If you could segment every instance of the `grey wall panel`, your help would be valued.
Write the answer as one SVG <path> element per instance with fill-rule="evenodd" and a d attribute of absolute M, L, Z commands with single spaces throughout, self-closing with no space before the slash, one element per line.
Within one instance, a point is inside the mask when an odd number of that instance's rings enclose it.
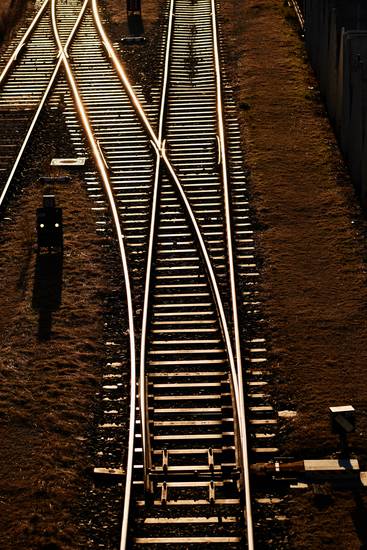
<path fill-rule="evenodd" d="M 366 157 L 367 145 L 367 0 L 303 0 L 299 3 L 305 15 L 305 42 L 310 60 L 320 84 L 320 91 L 325 100 L 328 111 L 340 143 L 341 148 L 350 167 L 350 171 L 356 187 L 360 192 L 363 202 L 367 205 L 367 161 Z"/>

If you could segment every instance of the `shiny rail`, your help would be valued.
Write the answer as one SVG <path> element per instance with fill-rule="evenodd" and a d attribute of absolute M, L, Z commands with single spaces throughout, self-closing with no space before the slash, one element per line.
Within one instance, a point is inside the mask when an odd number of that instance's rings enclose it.
<path fill-rule="evenodd" d="M 216 303 L 227 349 L 233 382 L 236 408 L 240 438 L 242 471 L 244 479 L 246 509 L 246 521 L 248 532 L 248 547 L 253 549 L 253 535 L 247 452 L 247 442 L 242 383 L 242 368 L 238 324 L 232 241 L 231 216 L 229 204 L 229 198 L 226 163 L 225 158 L 225 137 L 222 107 L 220 69 L 216 27 L 215 4 L 212 2 L 213 30 L 213 39 L 215 46 L 215 67 L 217 83 L 217 97 L 219 140 L 221 153 L 223 185 L 225 193 L 226 228 L 228 253 L 228 262 L 230 274 L 233 318 L 233 324 L 235 328 L 235 339 L 236 359 L 233 352 L 231 339 L 215 274 L 198 224 L 187 196 L 167 155 L 164 140 L 162 140 L 166 105 L 166 90 L 168 82 L 170 52 L 168 48 L 166 52 L 163 90 L 158 135 L 155 134 L 127 78 L 123 68 L 113 50 L 104 31 L 98 15 L 96 0 L 93 0 L 94 12 L 97 26 L 106 49 L 121 79 L 124 86 L 156 149 L 157 158 L 153 196 L 151 226 L 149 245 L 143 316 L 140 369 L 140 406 L 142 422 L 142 435 L 144 454 L 144 464 L 146 489 L 149 490 L 149 472 L 151 464 L 149 428 L 146 411 L 147 403 L 145 381 L 144 383 L 146 343 L 152 259 L 155 236 L 157 200 L 162 159 L 180 194 L 195 232 L 209 277 Z M 169 44 L 172 30 L 173 2 L 171 2 L 167 44 Z M 126 532 L 127 527 L 122 530 Z"/>
<path fill-rule="evenodd" d="M 243 375 L 240 332 L 239 328 L 237 295 L 233 246 L 234 239 L 233 235 L 231 205 L 229 189 L 229 183 L 227 163 L 227 152 L 225 126 L 223 107 L 220 59 L 217 31 L 216 7 L 215 0 L 211 0 L 212 10 L 212 25 L 214 48 L 214 57 L 216 78 L 218 130 L 220 147 L 220 157 L 222 180 L 224 192 L 225 217 L 229 273 L 233 320 L 236 363 L 237 367 L 238 395 L 239 402 L 237 408 L 238 420 L 240 424 L 241 450 L 243 482 L 243 487 L 245 498 L 245 511 L 247 535 L 247 541 L 249 550 L 253 550 L 254 544 L 250 479 L 248 455 L 248 439 L 246 423 L 246 413 L 243 384 Z"/>
<path fill-rule="evenodd" d="M 129 271 L 123 234 L 118 212 L 116 205 L 105 160 L 98 143 L 95 138 L 85 109 L 69 62 L 67 53 L 61 43 L 58 31 L 55 5 L 56 1 L 52 0 L 52 15 L 55 37 L 59 47 L 60 56 L 65 68 L 69 84 L 71 88 L 76 108 L 81 119 L 83 127 L 86 133 L 108 200 L 118 242 L 124 277 L 128 315 L 128 319 L 130 350 L 130 407 L 129 430 L 129 450 L 127 464 L 127 471 L 125 487 L 121 542 L 122 548 L 126 546 L 127 529 L 130 507 L 132 480 L 133 454 L 135 427 L 136 385 L 136 350 L 133 305 Z"/>
<path fill-rule="evenodd" d="M 302 31 L 304 31 L 305 25 L 305 20 L 301 9 L 297 1 L 298 0 L 288 0 L 288 3 L 294 10 L 298 19 Z"/>
<path fill-rule="evenodd" d="M 159 149 L 156 145 L 156 165 L 153 189 L 153 194 L 151 208 L 151 217 L 148 250 L 146 268 L 146 274 L 142 320 L 140 354 L 140 403 L 144 474 L 145 491 L 151 491 L 149 479 L 149 472 L 151 468 L 151 457 L 150 434 L 149 425 L 147 421 L 147 389 L 145 375 L 146 349 L 151 286 L 151 281 L 155 240 L 155 236 L 157 221 L 157 210 L 160 180 L 161 176 L 161 157 Z M 158 145 L 162 146 L 162 141 L 167 102 L 167 91 L 169 74 L 170 52 L 170 46 L 172 37 L 172 33 L 174 12 L 174 0 L 171 0 L 169 9 L 166 45 L 161 96 L 161 102 L 158 126 Z"/>
<path fill-rule="evenodd" d="M 19 55 L 30 39 L 32 34 L 37 26 L 40 20 L 49 4 L 49 0 L 45 0 L 43 4 L 37 13 L 17 47 L 7 63 L 0 76 L 0 86 L 2 85 L 8 76 L 15 62 L 19 59 Z"/>
<path fill-rule="evenodd" d="M 2 208 L 9 194 L 15 175 L 24 155 L 27 146 L 34 131 L 36 125 L 58 77 L 62 63 L 62 58 L 60 55 L 48 84 L 42 96 L 27 132 L 6 182 L 0 196 L 0 209 Z M 83 18 L 89 0 L 85 0 L 75 23 L 65 43 L 64 50 L 66 53 L 73 40 Z M 32 30 L 40 18 L 48 4 L 48 0 L 46 0 L 41 9 L 38 13 L 31 26 Z M 12 64 L 7 66 L 4 70 L 3 75 L 8 76 Z M 53 9 L 56 9 L 55 1 L 53 3 Z M 22 40 L 23 46 L 25 43 L 25 36 Z M 31 36 L 29 32 L 28 37 Z"/>
<path fill-rule="evenodd" d="M 237 369 L 234 357 L 232 345 L 221 296 L 211 261 L 202 235 L 197 221 L 186 194 L 178 177 L 166 153 L 164 141 L 162 143 L 154 131 L 126 75 L 125 71 L 114 50 L 103 28 L 98 9 L 97 0 L 92 0 L 93 10 L 97 28 L 99 32 L 107 53 L 117 71 L 124 87 L 130 98 L 132 103 L 148 134 L 161 157 L 172 180 L 176 186 L 192 225 L 200 248 L 211 285 L 220 320 L 230 365 L 237 412 L 237 416 L 241 419 L 242 412 L 239 408 L 240 404 L 239 387 L 237 375 Z M 130 492 L 125 495 L 125 501 L 123 518 L 121 544 L 120 548 L 123 550 L 126 546 L 129 517 L 130 499 Z M 134 450 L 132 445 L 129 449 L 129 457 L 126 474 L 127 480 L 132 479 L 133 467 L 133 454 Z M 246 437 L 243 433 L 243 424 L 240 419 L 239 423 L 240 437 L 241 442 L 245 441 Z M 148 451 L 146 441 L 147 433 L 145 427 L 145 450 Z M 141 414 L 142 420 L 145 416 L 142 410 Z M 143 387 L 143 383 L 140 384 L 140 392 Z"/>

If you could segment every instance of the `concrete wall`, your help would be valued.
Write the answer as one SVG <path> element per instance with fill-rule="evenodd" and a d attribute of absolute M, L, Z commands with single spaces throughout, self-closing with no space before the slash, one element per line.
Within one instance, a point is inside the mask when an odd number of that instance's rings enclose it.
<path fill-rule="evenodd" d="M 311 63 L 319 80 L 321 93 L 325 99 L 328 111 L 335 128 L 342 150 L 349 165 L 354 183 L 360 194 L 363 203 L 367 208 L 367 0 L 302 0 L 305 19 L 305 40 Z"/>

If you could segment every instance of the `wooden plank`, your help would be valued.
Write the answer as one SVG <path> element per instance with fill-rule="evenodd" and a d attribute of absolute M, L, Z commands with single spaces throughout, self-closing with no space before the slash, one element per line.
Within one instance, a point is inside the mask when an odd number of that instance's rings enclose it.
<path fill-rule="evenodd" d="M 199 359 L 197 360 L 171 360 L 154 361 L 150 360 L 149 359 L 148 364 L 152 366 L 175 365 L 186 365 L 191 364 L 195 365 L 218 364 L 224 364 L 228 361 L 225 359 Z"/>
<path fill-rule="evenodd" d="M 157 350 L 150 350 L 147 355 L 179 355 L 210 354 L 220 354 L 224 353 L 224 350 L 220 348 L 212 349 L 199 349 L 189 348 L 169 349 L 164 348 Z"/>
<path fill-rule="evenodd" d="M 220 400 L 222 396 L 227 394 L 222 394 L 217 393 L 219 394 L 197 395 L 172 395 L 165 396 L 149 395 L 149 397 L 153 397 L 154 401 L 175 401 L 182 400 L 187 401 L 187 400 L 191 401 L 202 400 Z"/>
<path fill-rule="evenodd" d="M 196 506 L 200 505 L 207 506 L 209 505 L 209 501 L 205 499 L 192 500 L 192 499 L 183 500 L 167 500 L 166 506 Z M 236 506 L 240 504 L 240 499 L 216 499 L 215 501 L 216 505 L 236 505 Z M 147 503 L 143 500 L 139 501 L 136 501 L 136 505 L 140 507 L 145 507 Z M 154 506 L 161 506 L 162 504 L 160 500 L 155 500 L 153 503 Z"/>
<path fill-rule="evenodd" d="M 108 477 L 110 476 L 115 477 L 113 476 L 120 477 L 125 476 L 126 472 L 122 469 L 110 468 L 99 468 L 95 467 L 93 471 L 94 475 L 99 476 L 104 476 Z"/>
<path fill-rule="evenodd" d="M 220 382 L 198 382 L 196 383 L 153 383 L 153 387 L 156 388 L 188 388 L 217 387 L 221 387 L 222 383 Z"/>
<path fill-rule="evenodd" d="M 219 413 L 219 415 L 222 411 L 223 410 L 219 407 L 215 408 L 214 407 L 202 408 L 189 408 L 182 407 L 178 408 L 165 408 L 157 409 L 159 408 L 154 408 L 154 413 L 157 414 L 181 414 L 200 413 L 204 414 L 215 413 Z"/>
<path fill-rule="evenodd" d="M 197 377 L 201 376 L 205 377 L 210 376 L 223 376 L 227 374 L 226 371 L 181 371 L 179 372 L 175 371 L 169 372 L 165 371 L 167 372 L 162 372 L 148 373 L 149 378 L 160 377 L 184 377 L 193 376 Z"/>
<path fill-rule="evenodd" d="M 222 439 L 223 434 L 181 434 L 177 435 L 164 435 L 152 436 L 155 441 L 163 440 L 164 441 L 169 441 L 186 439 L 191 440 L 201 440 L 210 439 L 208 440 L 215 439 Z M 228 435 L 233 435 L 233 431 L 232 433 L 228 433 Z"/>
<path fill-rule="evenodd" d="M 211 471 L 208 466 L 209 465 L 181 465 L 177 466 L 168 466 L 166 470 L 168 472 L 174 472 L 178 473 L 182 472 L 182 473 L 195 471 L 208 472 L 208 473 Z M 153 474 L 155 472 L 162 472 L 164 467 L 160 466 L 155 466 L 152 470 Z M 221 466 L 219 465 L 214 465 L 214 470 L 217 471 L 221 471 Z M 231 465 L 234 467 L 235 465 L 236 464 Z"/>
<path fill-rule="evenodd" d="M 215 426 L 222 425 L 222 420 L 185 420 L 183 421 L 180 420 L 176 421 L 153 421 L 153 425 L 157 427 L 170 426 L 168 427 L 185 426 Z"/>
<path fill-rule="evenodd" d="M 182 517 L 172 518 L 173 517 L 146 518 L 143 523 L 150 524 L 168 524 L 172 523 L 176 524 L 197 523 L 233 523 L 239 521 L 239 518 L 233 517 L 223 517 L 219 518 L 218 516 L 206 517 Z"/>
<path fill-rule="evenodd" d="M 255 499 L 257 503 L 262 504 L 270 504 L 268 505 L 278 504 L 282 502 L 284 500 L 276 497 L 272 497 L 274 498 L 257 498 Z"/>
<path fill-rule="evenodd" d="M 242 539 L 239 537 L 212 537 L 167 537 L 163 538 L 155 537 L 150 538 L 140 537 L 134 538 L 134 542 L 138 544 L 179 544 L 183 546 L 183 547 L 187 544 L 214 544 L 235 543 L 239 543 Z"/>
<path fill-rule="evenodd" d="M 278 417 L 281 418 L 293 418 L 297 416 L 297 411 L 288 410 L 284 410 L 282 411 L 278 411 Z"/>
<path fill-rule="evenodd" d="M 258 447 L 251 449 L 256 453 L 260 453 L 258 454 L 265 453 L 263 454 L 271 453 L 273 454 L 278 452 L 279 450 L 279 448 L 273 447 Z"/>
<path fill-rule="evenodd" d="M 191 454 L 205 454 L 205 456 L 208 452 L 208 449 L 203 449 L 199 448 L 201 449 L 170 449 L 169 452 L 170 455 Z M 213 453 L 221 453 L 223 452 L 223 448 L 213 448 Z M 153 454 L 156 455 L 161 455 L 163 450 L 161 449 L 159 450 L 153 450 Z M 224 450 L 235 450 L 235 446 L 228 446 L 224 448 L 226 449 Z M 135 449 L 138 450 L 141 452 L 141 449 Z"/>
<path fill-rule="evenodd" d="M 272 425 L 277 424 L 277 420 L 275 419 L 251 419 L 250 422 L 251 425 Z"/>
<path fill-rule="evenodd" d="M 167 486 L 167 487 L 184 488 L 188 487 L 191 488 L 196 487 L 194 488 L 201 487 L 208 487 L 210 482 L 206 481 L 168 481 L 170 482 L 166 482 Z M 215 481 L 214 483 L 216 487 L 222 487 L 224 486 L 224 482 L 222 481 Z M 162 486 L 162 482 L 158 482 L 157 486 L 158 488 Z"/>

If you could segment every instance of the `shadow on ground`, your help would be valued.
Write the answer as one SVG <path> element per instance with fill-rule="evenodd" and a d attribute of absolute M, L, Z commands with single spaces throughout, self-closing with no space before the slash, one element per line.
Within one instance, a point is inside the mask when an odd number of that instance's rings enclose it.
<path fill-rule="evenodd" d="M 131 15 L 128 15 L 128 24 L 129 34 L 132 36 L 140 36 L 144 34 L 144 26 L 143 21 L 141 15 L 135 14 Z"/>
<path fill-rule="evenodd" d="M 62 289 L 63 257 L 61 253 L 53 254 L 38 254 L 36 262 L 34 281 L 32 307 L 39 312 L 38 339 L 42 341 L 50 339 L 52 327 L 52 314 L 59 309 L 61 303 Z"/>

